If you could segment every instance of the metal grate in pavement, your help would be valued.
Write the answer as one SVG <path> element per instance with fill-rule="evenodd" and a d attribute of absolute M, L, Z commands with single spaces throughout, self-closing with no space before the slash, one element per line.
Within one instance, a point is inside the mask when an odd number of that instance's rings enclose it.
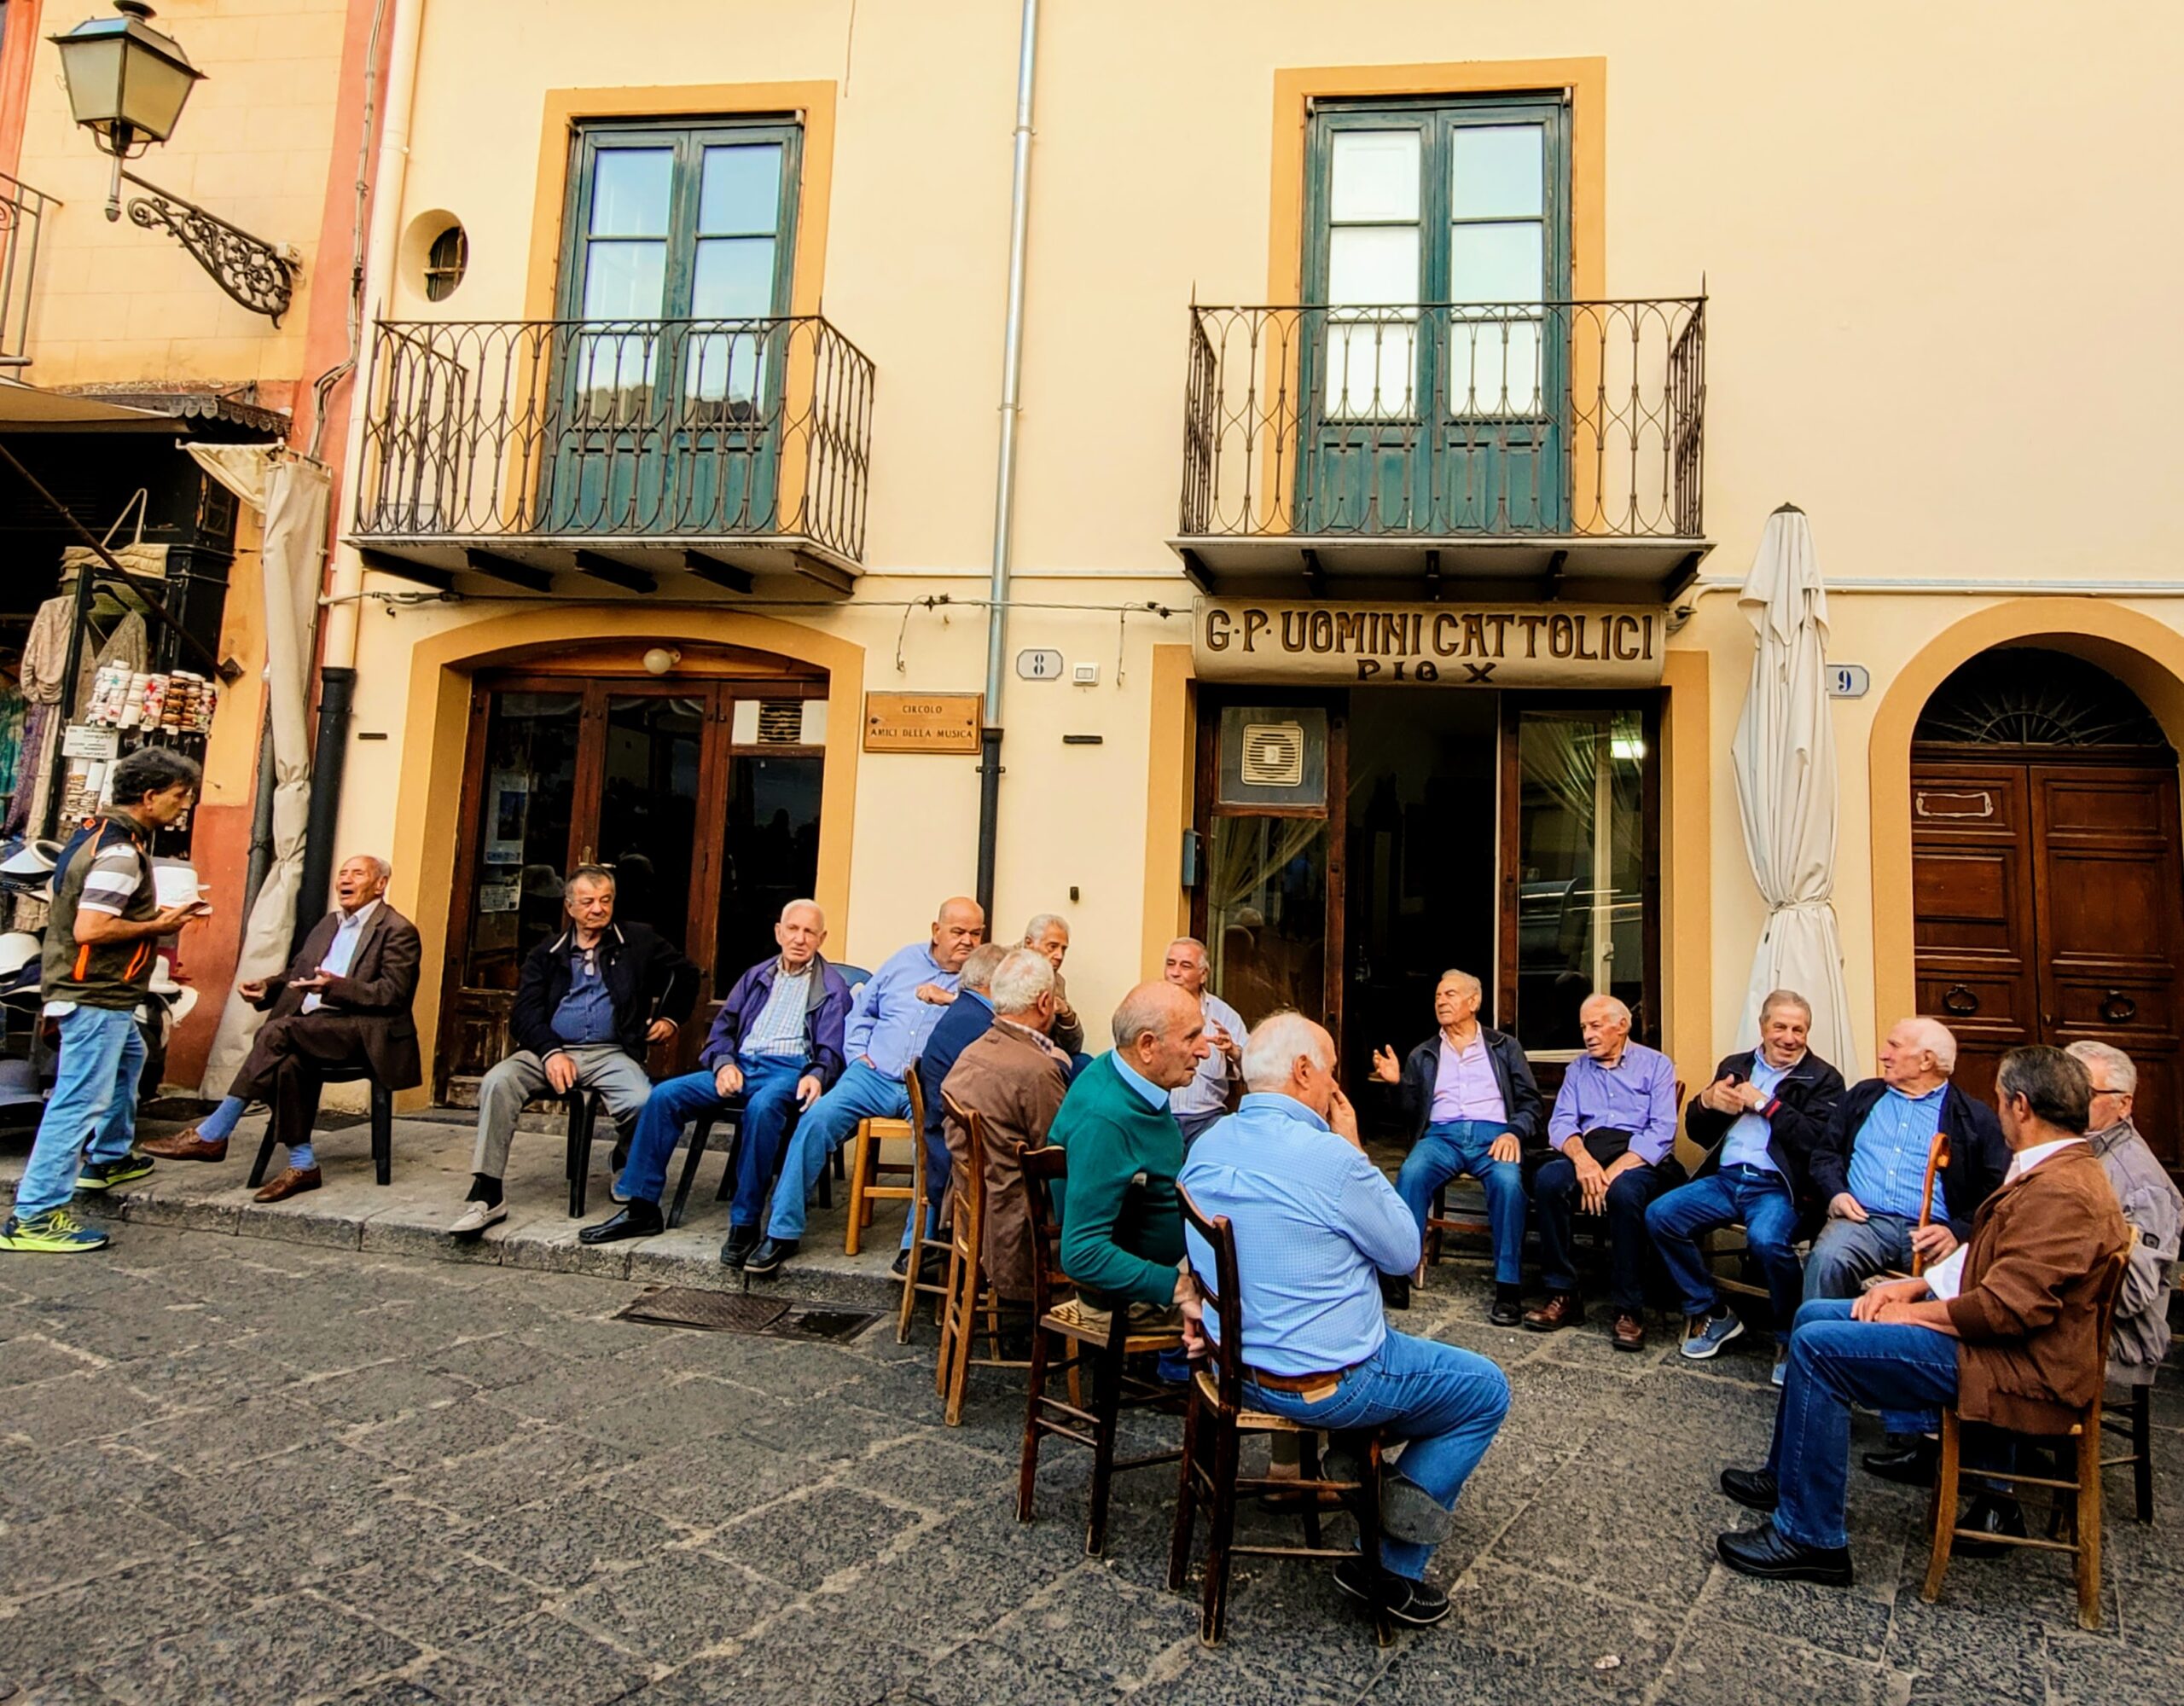
<path fill-rule="evenodd" d="M 810 1340 L 845 1341 L 868 1327 L 882 1312 L 825 1302 L 789 1301 L 688 1287 L 654 1287 L 619 1312 L 614 1319 L 701 1330 Z"/>

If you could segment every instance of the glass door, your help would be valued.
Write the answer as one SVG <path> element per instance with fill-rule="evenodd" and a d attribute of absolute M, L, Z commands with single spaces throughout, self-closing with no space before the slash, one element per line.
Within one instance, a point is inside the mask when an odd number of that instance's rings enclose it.
<path fill-rule="evenodd" d="M 716 997 L 771 944 L 770 925 L 785 901 L 811 893 L 816 882 L 826 702 L 816 684 L 529 676 L 485 677 L 474 688 L 465 799 L 456 852 L 457 908 L 450 925 L 438 1088 L 483 1072 L 508 1052 L 507 1018 L 526 955 L 564 928 L 564 881 L 574 866 L 599 862 L 616 872 L 618 920 L 646 923 L 684 950 L 705 974 L 700 994 Z M 694 1059 L 711 1012 L 703 1000 L 672 1051 L 651 1063 L 662 1071 Z"/>

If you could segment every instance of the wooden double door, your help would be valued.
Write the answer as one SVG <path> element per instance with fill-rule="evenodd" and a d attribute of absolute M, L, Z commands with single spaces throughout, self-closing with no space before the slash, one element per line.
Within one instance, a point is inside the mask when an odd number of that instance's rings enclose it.
<path fill-rule="evenodd" d="M 2001 1053 L 2019 1045 L 2100 1040 L 2125 1050 L 2139 1068 L 2136 1123 L 2170 1170 L 2184 1169 L 2180 1138 L 2179 952 L 2184 951 L 2184 888 L 2180 887 L 2178 780 L 2175 763 L 2151 762 L 2152 755 L 2058 754 L 1992 749 L 1964 755 L 1914 748 L 1912 788 L 1917 999 L 1920 1010 L 1943 1018 L 1960 1041 L 1959 1084 L 1989 1102 Z"/>

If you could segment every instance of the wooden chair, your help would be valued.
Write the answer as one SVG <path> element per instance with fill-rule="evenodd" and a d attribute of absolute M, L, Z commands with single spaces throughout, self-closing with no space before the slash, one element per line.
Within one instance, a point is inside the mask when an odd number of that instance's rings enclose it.
<path fill-rule="evenodd" d="M 377 1184 L 384 1187 L 391 1183 L 392 1129 L 393 1117 L 392 1091 L 375 1078 L 367 1066 L 330 1066 L 319 1070 L 322 1083 L 363 1082 L 369 1085 L 371 1146 Z M 276 1145 L 284 1140 L 276 1129 L 276 1119 L 270 1117 L 247 1183 L 253 1190 L 263 1184 Z"/>
<path fill-rule="evenodd" d="M 2100 1520 L 2102 1492 L 2102 1384 L 2096 1384 L 2094 1398 L 2081 1410 L 2066 1436 L 2075 1445 L 2076 1474 L 2071 1479 L 1978 1468 L 1975 1474 L 2013 1487 L 2032 1485 L 2074 1494 L 2073 1506 L 2055 1500 L 2056 1514 L 2072 1513 L 2071 1539 L 1995 1535 L 1957 1526 L 1961 1428 L 1955 1405 L 1949 1405 L 1942 1413 L 1941 1450 L 1931 1510 L 1931 1541 L 1929 1566 L 1920 1595 L 1929 1604 L 1937 1599 L 1956 1536 L 2072 1553 L 2075 1557 L 2079 1625 L 2088 1630 L 2100 1628 Z M 2125 1272 L 2128 1253 L 2112 1256 L 2096 1296 L 2097 1350 L 2105 1363 L 2111 1339 L 2114 1309 Z"/>
<path fill-rule="evenodd" d="M 913 1059 L 906 1075 L 914 1131 L 912 1187 L 910 1194 L 913 1233 L 903 1278 L 898 1314 L 897 1343 L 908 1342 L 919 1296 L 934 1297 L 936 1321 L 942 1314 L 947 1291 L 945 1279 L 927 1281 L 921 1276 L 928 1251 L 940 1256 L 944 1264 L 952 1243 L 944 1227 L 936 1234 L 928 1232 L 932 1209 L 928 1157 L 924 1137 L 927 1112 L 917 1060 Z"/>
<path fill-rule="evenodd" d="M 1001 1353 L 1000 1335 L 1002 1315 L 1025 1316 L 1023 1306 L 1003 1303 L 987 1280 L 979 1257 L 984 1241 L 986 1206 L 983 1167 L 974 1165 L 955 1170 L 951 1179 L 948 1267 L 942 1298 L 939 1345 L 936 1362 L 936 1390 L 944 1399 L 945 1425 L 960 1425 L 970 1366 L 1028 1368 L 1030 1360 L 1005 1358 Z M 972 1155 L 982 1155 L 986 1140 L 983 1116 L 943 1096 L 948 1114 L 969 1132 Z M 988 1355 L 973 1357 L 971 1344 L 982 1331 L 988 1342 Z"/>
<path fill-rule="evenodd" d="M 1223 1639 L 1229 1567 L 1233 1555 L 1360 1558 L 1364 1562 L 1377 1642 L 1385 1647 L 1394 1639 L 1387 1608 L 1379 1595 L 1383 1435 L 1377 1430 L 1356 1435 L 1363 1470 L 1358 1481 L 1333 1481 L 1321 1477 L 1316 1431 L 1285 1418 L 1243 1405 L 1242 1325 L 1238 1286 L 1238 1256 L 1232 1228 L 1225 1217 L 1207 1218 L 1182 1187 L 1178 1187 L 1182 1215 L 1212 1253 L 1211 1280 L 1196 1261 L 1191 1266 L 1208 1315 L 1219 1323 L 1211 1364 L 1195 1366 L 1188 1398 L 1167 1584 L 1173 1592 L 1183 1590 L 1193 1546 L 1197 1503 L 1202 1494 L 1211 1507 L 1199 1629 L 1202 1644 L 1214 1645 Z M 1359 1545 L 1353 1550 L 1322 1546 L 1316 1499 L 1303 1500 L 1304 1546 L 1239 1546 L 1232 1539 L 1239 1496 L 1271 1492 L 1317 1492 L 1323 1489 L 1346 1494 L 1359 1528 Z M 1292 1480 L 1241 1477 L 1237 1464 L 1244 1433 L 1290 1433 L 1300 1438 L 1300 1477 Z"/>
<path fill-rule="evenodd" d="M 855 1130 L 848 1175 L 848 1206 L 845 1250 L 850 1256 L 860 1253 L 863 1229 L 873 1223 L 876 1200 L 910 1201 L 914 1196 L 918 1161 L 891 1162 L 881 1159 L 881 1144 L 891 1141 L 908 1141 L 915 1152 L 922 1152 L 922 1131 L 913 1121 L 877 1118 L 861 1121 Z M 921 1097 L 913 1059 L 904 1073 L 914 1114 Z M 882 1185 L 881 1178 L 900 1179 L 901 1184 Z"/>
<path fill-rule="evenodd" d="M 1016 1150 L 1034 1239 L 1032 1314 L 1034 1322 L 1017 1508 L 1018 1521 L 1032 1522 L 1039 1442 L 1048 1435 L 1087 1448 L 1094 1454 L 1085 1546 L 1089 1556 L 1104 1552 L 1112 1477 L 1115 1472 L 1179 1460 L 1179 1449 L 1116 1460 L 1120 1413 L 1125 1409 L 1176 1406 L 1171 1389 L 1128 1375 L 1126 1358 L 1180 1349 L 1180 1331 L 1131 1332 L 1127 1305 L 1110 1312 L 1104 1329 L 1086 1319 L 1059 1262 L 1060 1227 L 1052 1210 L 1052 1182 L 1066 1175 L 1066 1152 L 1058 1147 L 1031 1148 L 1019 1145 Z M 1048 1396 L 1048 1382 L 1056 1373 L 1068 1378 L 1068 1401 Z M 1082 1378 L 1088 1370 L 1093 1379 L 1090 1407 L 1084 1404 Z M 1056 1341 L 1064 1353 L 1057 1359 L 1051 1355 Z"/>
<path fill-rule="evenodd" d="M 2126 1395 L 2122 1407 L 2104 1406 L 2100 1426 L 2110 1436 L 2128 1441 L 2129 1449 L 2120 1455 L 2102 1457 L 2101 1470 L 2129 1465 L 2133 1471 L 2134 1512 L 2136 1522 L 2151 1526 L 2154 1517 L 2151 1438 L 2150 1384 L 2123 1388 Z"/>

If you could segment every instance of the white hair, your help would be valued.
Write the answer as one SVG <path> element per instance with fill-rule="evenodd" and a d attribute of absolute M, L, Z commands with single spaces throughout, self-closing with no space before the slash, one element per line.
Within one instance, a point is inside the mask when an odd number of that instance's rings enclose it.
<path fill-rule="evenodd" d="M 390 880 L 393 872 L 392 862 L 381 856 L 367 853 L 351 855 L 346 862 L 362 862 L 372 867 L 379 879 L 383 881 Z"/>
<path fill-rule="evenodd" d="M 2128 1095 L 2135 1094 L 2137 1075 L 2135 1064 L 2124 1052 L 2109 1044 L 2088 1039 L 2081 1039 L 2068 1045 L 2065 1052 L 2088 1066 L 2097 1061 L 2107 1066 L 2108 1090 Z"/>
<path fill-rule="evenodd" d="M 1023 941 L 1025 946 L 1034 944 L 1051 929 L 1059 927 L 1066 939 L 1070 935 L 1068 921 L 1057 914 L 1042 913 L 1032 917 L 1025 928 Z"/>
<path fill-rule="evenodd" d="M 1951 1031 L 1939 1021 L 1925 1016 L 1915 1016 L 1903 1021 L 1916 1045 L 1934 1056 L 1937 1070 L 1945 1077 L 1953 1075 L 1957 1059 L 1957 1042 Z"/>
<path fill-rule="evenodd" d="M 1460 989 L 1483 1001 L 1484 989 L 1482 981 L 1474 974 L 1455 968 L 1449 968 L 1442 973 L 1438 983 L 1455 982 Z"/>
<path fill-rule="evenodd" d="M 823 908 L 812 898 L 793 899 L 783 907 L 779 915 L 779 921 L 785 924 L 788 921 L 791 914 L 799 910 L 809 910 L 817 918 L 820 928 L 823 931 L 826 926 L 826 917 Z"/>
<path fill-rule="evenodd" d="M 1324 1029 L 1298 1013 L 1291 1011 L 1275 1013 L 1252 1030 L 1242 1053 L 1241 1069 L 1246 1088 L 1252 1092 L 1281 1091 L 1291 1081 L 1295 1061 L 1308 1055 L 1321 1071 L 1332 1072 L 1334 1064 L 1332 1042 Z"/>
<path fill-rule="evenodd" d="M 1581 1005 L 1581 1016 L 1585 1008 L 1603 1007 L 1626 1027 L 1632 1022 L 1631 1011 L 1624 1002 L 1611 995 L 1600 993 L 1589 996 Z"/>
<path fill-rule="evenodd" d="M 1012 1017 L 1029 1013 L 1054 989 L 1054 974 L 1052 966 L 1041 953 L 1022 947 L 1007 951 L 987 982 L 990 1001 L 996 1016 Z"/>

